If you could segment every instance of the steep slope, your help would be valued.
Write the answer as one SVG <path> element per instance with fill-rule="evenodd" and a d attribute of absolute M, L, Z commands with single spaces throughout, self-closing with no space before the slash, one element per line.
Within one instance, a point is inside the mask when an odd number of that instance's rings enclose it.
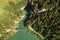
<path fill-rule="evenodd" d="M 20 1 L 22 0 L 0 0 L 0 40 L 5 40 L 10 37 L 14 35 L 15 35 L 15 33 L 19 31 L 17 29 L 19 21 L 23 19 L 25 16 L 26 10 L 25 12 L 24 8 L 26 5 L 25 1 L 24 0 Z M 24 3 L 24 4 L 23 5 L 23 3 Z"/>

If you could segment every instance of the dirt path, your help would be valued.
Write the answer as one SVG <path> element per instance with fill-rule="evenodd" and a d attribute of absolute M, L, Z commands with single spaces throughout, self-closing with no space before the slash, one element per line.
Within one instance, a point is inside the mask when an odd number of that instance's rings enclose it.
<path fill-rule="evenodd" d="M 28 30 L 29 30 L 40 36 L 41 40 L 44 40 L 44 38 L 41 34 L 37 32 L 29 25 Z"/>

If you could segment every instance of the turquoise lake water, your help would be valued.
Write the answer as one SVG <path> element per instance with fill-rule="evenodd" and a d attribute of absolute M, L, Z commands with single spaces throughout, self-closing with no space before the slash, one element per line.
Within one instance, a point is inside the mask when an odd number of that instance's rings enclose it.
<path fill-rule="evenodd" d="M 22 20 L 19 24 L 19 32 L 16 33 L 16 35 L 8 39 L 11 40 L 39 40 L 37 37 L 37 36 L 32 35 L 30 32 L 29 33 L 27 29 L 22 29 L 20 28 L 24 28 Z M 20 31 L 20 29 L 21 29 L 21 30 Z"/>
<path fill-rule="evenodd" d="M 19 27 L 18 28 L 19 32 L 15 33 L 17 34 L 12 37 L 7 39 L 10 40 L 39 40 L 37 36 L 32 34 L 33 33 L 28 32 L 28 30 L 24 27 L 23 22 L 25 20 L 23 20 L 19 22 Z"/>

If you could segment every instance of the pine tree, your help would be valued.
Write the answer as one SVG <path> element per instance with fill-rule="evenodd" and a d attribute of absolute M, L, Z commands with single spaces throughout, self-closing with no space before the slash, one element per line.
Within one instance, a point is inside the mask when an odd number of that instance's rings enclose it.
<path fill-rule="evenodd" d="M 30 7 L 29 14 L 30 12 L 30 16 L 27 18 L 29 18 L 27 22 L 26 20 L 26 25 L 24 26 L 28 26 L 26 27 L 30 30 L 29 31 L 31 30 L 31 32 L 36 34 L 39 38 L 41 40 L 60 40 L 60 0 L 32 0 L 28 1 L 30 2 L 32 6 Z M 32 10 L 31 8 L 32 7 Z"/>

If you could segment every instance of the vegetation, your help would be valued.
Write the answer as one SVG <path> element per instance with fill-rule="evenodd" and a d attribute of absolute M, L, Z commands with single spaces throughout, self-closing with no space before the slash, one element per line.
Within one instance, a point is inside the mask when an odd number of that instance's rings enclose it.
<path fill-rule="evenodd" d="M 27 19 L 24 22 L 25 27 L 27 27 L 29 30 L 30 31 L 38 36 L 40 40 L 60 40 L 60 0 L 20 0 L 20 1 L 19 0 L 17 1 L 17 0 L 9 0 L 9 1 L 8 0 L 4 0 L 7 1 L 7 5 L 6 6 L 4 5 L 5 7 L 1 10 L 1 8 L 0 9 L 1 13 L 0 13 L 0 40 L 6 40 L 8 38 L 12 36 L 19 30 L 17 30 L 18 22 L 21 20 L 21 16 L 23 15 L 23 16 L 26 15 L 24 14 L 27 11 L 28 12 L 27 17 L 26 17 Z M 3 4 L 0 6 L 0 7 L 3 7 L 2 5 L 6 3 L 3 2 Z M 23 10 L 25 6 L 25 10 Z M 0 2 L 1 4 L 2 2 Z M 4 10 L 3 12 L 2 10 Z M 25 10 L 27 10 L 25 11 Z M 1 0 L 2 1 L 2 0 Z"/>
<path fill-rule="evenodd" d="M 21 17 L 25 15 L 25 10 L 21 10 L 22 7 L 24 7 L 26 4 L 24 0 L 19 1 L 15 2 L 13 0 L 12 1 L 8 1 L 8 3 L 7 3 L 8 5 L 5 5 L 5 7 L 3 8 L 3 10 L 2 10 L 3 12 L 0 13 L 0 40 L 5 40 L 10 37 L 13 36 L 18 30 L 17 31 L 18 23 L 23 17 Z M 7 0 L 4 0 L 7 1 Z M 3 4 L 0 4 L 3 5 Z M 1 0 L 2 1 L 2 0 Z M 4 1 L 3 1 L 4 2 Z M 2 3 L 2 2 L 1 3 Z M 4 3 L 5 4 L 5 3 Z"/>
<path fill-rule="evenodd" d="M 27 28 L 31 28 L 28 30 L 30 30 L 34 33 L 38 35 L 36 36 L 38 36 L 40 40 L 60 40 L 60 0 L 29 0 L 28 5 L 30 5 L 30 7 L 28 6 L 30 8 L 29 12 L 27 9 L 28 13 L 29 13 L 31 14 L 27 17 L 30 18 L 26 20 L 28 21 L 24 20 L 26 21 L 26 25 L 24 25 L 28 27 Z M 31 26 L 32 27 L 30 27 L 30 26 Z M 33 30 L 32 31 L 32 29 L 33 29 Z"/>

